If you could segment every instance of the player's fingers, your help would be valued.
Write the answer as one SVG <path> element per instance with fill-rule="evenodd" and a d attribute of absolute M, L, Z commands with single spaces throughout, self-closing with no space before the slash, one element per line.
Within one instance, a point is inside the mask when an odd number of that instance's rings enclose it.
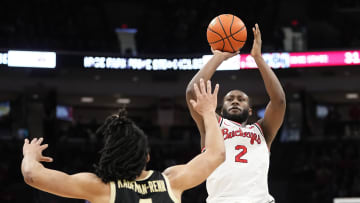
<path fill-rule="evenodd" d="M 199 89 L 198 85 L 195 83 L 194 84 L 194 88 L 195 94 L 197 98 L 201 95 Z"/>
<path fill-rule="evenodd" d="M 45 145 L 41 145 L 40 148 L 42 150 L 46 150 L 44 149 L 48 148 L 48 144 L 43 144 Z"/>
<path fill-rule="evenodd" d="M 42 137 L 38 139 L 36 143 L 37 144 L 41 145 L 42 141 L 43 143 L 43 138 Z"/>
<path fill-rule="evenodd" d="M 51 162 L 54 160 L 50 157 L 44 157 L 44 156 L 40 158 L 40 161 L 45 162 Z"/>
<path fill-rule="evenodd" d="M 25 144 L 29 144 L 29 140 L 26 138 L 25 137 L 24 142 Z"/>
<path fill-rule="evenodd" d="M 34 138 L 32 139 L 30 144 L 33 144 L 37 142 L 37 138 Z"/>
<path fill-rule="evenodd" d="M 213 95 L 216 96 L 217 96 L 219 88 L 219 84 L 216 84 L 214 90 Z"/>
<path fill-rule="evenodd" d="M 206 93 L 204 81 L 201 77 L 200 82 L 200 93 L 202 94 Z"/>
<path fill-rule="evenodd" d="M 261 34 L 261 32 L 258 24 L 256 22 L 256 30 L 258 35 L 260 36 Z"/>
<path fill-rule="evenodd" d="M 211 82 L 209 79 L 207 82 L 207 93 L 210 94 L 211 94 Z"/>

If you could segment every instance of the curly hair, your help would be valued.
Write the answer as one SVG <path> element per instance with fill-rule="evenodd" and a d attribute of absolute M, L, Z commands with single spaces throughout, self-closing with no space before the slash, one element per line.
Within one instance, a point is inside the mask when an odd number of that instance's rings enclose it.
<path fill-rule="evenodd" d="M 104 137 L 104 146 L 100 151 L 100 158 L 98 164 L 94 166 L 95 168 L 95 174 L 105 183 L 121 179 L 132 180 L 139 176 L 146 166 L 148 150 L 148 142 L 147 137 L 145 134 L 131 119 L 127 118 L 127 113 L 125 109 L 120 109 L 119 113 L 108 117 L 103 124 L 103 125 L 98 128 L 96 134 Z"/>

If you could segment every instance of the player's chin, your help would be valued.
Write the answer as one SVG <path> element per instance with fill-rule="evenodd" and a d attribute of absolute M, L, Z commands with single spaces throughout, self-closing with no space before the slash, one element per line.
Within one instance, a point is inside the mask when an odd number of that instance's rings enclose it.
<path fill-rule="evenodd" d="M 243 111 L 238 109 L 233 109 L 226 112 L 230 115 L 242 115 Z"/>

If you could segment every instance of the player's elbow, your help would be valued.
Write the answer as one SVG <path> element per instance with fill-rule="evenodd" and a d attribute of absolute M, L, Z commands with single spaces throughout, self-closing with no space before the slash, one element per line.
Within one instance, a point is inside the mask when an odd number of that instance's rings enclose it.
<path fill-rule="evenodd" d="M 276 103 L 277 106 L 284 108 L 286 107 L 286 97 L 284 92 L 281 92 L 277 98 L 273 101 L 272 102 Z"/>
<path fill-rule="evenodd" d="M 216 158 L 215 156 L 215 161 L 214 161 L 216 165 L 216 168 L 222 164 L 225 160 L 225 156 L 226 158 L 225 153 L 226 152 L 221 152 L 221 154 L 220 152 Z"/>
<path fill-rule="evenodd" d="M 34 180 L 34 175 L 33 171 L 29 170 L 23 170 L 22 172 L 25 183 L 29 185 L 33 185 L 35 181 Z"/>
<path fill-rule="evenodd" d="M 190 87 L 192 85 L 188 85 L 187 89 L 186 90 L 186 101 L 190 101 L 190 100 L 195 98 L 196 97 L 195 94 L 194 89 Z M 190 106 L 191 108 L 191 105 Z"/>
<path fill-rule="evenodd" d="M 206 151 L 200 155 L 202 156 L 204 161 L 201 167 L 204 169 L 204 173 L 209 173 L 209 175 L 224 162 L 226 158 L 225 154 L 225 150 L 220 150 L 210 149 L 206 149 Z"/>
<path fill-rule="evenodd" d="M 278 105 L 282 107 L 282 108 L 286 108 L 286 99 L 284 94 L 283 96 L 279 98 Z"/>
<path fill-rule="evenodd" d="M 218 156 L 220 157 L 218 157 L 220 164 L 224 162 L 226 158 L 226 154 L 225 149 L 224 149 L 220 151 Z"/>
<path fill-rule="evenodd" d="M 189 84 L 188 85 L 186 89 L 186 95 L 187 97 L 192 96 L 194 92 L 193 85 Z"/>
<path fill-rule="evenodd" d="M 36 185 L 39 175 L 43 172 L 41 172 L 40 168 L 29 165 L 23 164 L 21 170 L 25 183 L 31 186 L 32 186 Z"/>
<path fill-rule="evenodd" d="M 211 157 L 213 158 L 212 160 L 214 164 L 215 166 L 216 164 L 216 167 L 223 163 L 225 161 L 226 155 L 225 149 L 218 149 L 216 152 L 212 153 Z"/>

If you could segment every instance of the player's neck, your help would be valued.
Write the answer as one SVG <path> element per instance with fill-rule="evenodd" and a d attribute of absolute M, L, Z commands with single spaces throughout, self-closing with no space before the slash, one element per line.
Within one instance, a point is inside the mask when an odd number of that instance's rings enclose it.
<path fill-rule="evenodd" d="M 140 175 L 135 179 L 138 180 L 142 180 L 148 177 L 148 176 L 150 172 L 151 171 L 143 170 Z"/>

